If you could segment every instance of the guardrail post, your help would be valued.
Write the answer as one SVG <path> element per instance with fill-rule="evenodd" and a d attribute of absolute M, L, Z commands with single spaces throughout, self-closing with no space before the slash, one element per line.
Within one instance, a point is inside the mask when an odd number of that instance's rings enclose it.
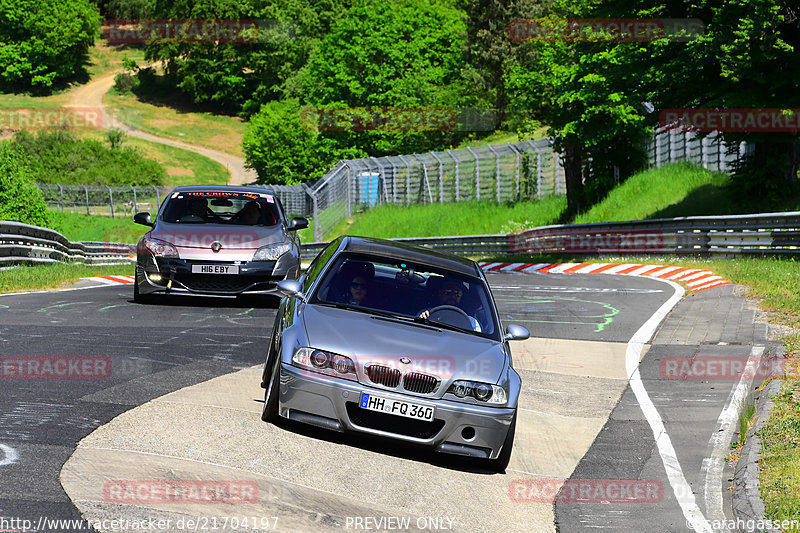
<path fill-rule="evenodd" d="M 471 147 L 467 147 L 467 150 L 473 155 L 475 159 L 476 171 L 476 198 L 479 202 L 480 198 L 480 159 L 473 149 Z"/>
<path fill-rule="evenodd" d="M 496 198 L 498 203 L 502 202 L 501 201 L 501 177 L 500 160 L 500 156 L 498 152 L 494 148 L 491 144 L 486 146 L 495 154 L 496 164 Z"/>

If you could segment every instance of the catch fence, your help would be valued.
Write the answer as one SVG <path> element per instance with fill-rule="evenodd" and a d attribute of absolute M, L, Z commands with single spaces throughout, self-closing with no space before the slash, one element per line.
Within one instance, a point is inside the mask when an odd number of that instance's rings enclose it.
<path fill-rule="evenodd" d="M 410 205 L 481 200 L 513 202 L 566 194 L 563 165 L 549 138 L 513 143 L 497 144 L 425 153 L 339 161 L 323 178 L 312 184 L 288 185 L 254 185 L 272 190 L 280 199 L 289 216 L 304 216 L 313 220 L 314 241 L 321 242 L 342 222 L 357 213 L 380 204 Z M 171 187 L 121 187 L 78 185 L 37 184 L 48 205 L 58 210 L 110 216 L 129 216 L 138 211 L 156 211 Z M 691 161 L 711 170 L 726 172 L 748 151 L 747 144 L 726 145 L 718 131 L 702 136 L 693 132 L 679 132 L 659 129 L 644 144 L 651 165 L 658 167 L 670 162 Z"/>

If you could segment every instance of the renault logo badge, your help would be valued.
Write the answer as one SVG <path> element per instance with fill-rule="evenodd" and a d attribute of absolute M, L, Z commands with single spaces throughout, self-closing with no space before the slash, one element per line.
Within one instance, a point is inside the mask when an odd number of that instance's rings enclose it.
<path fill-rule="evenodd" d="M 214 253 L 218 253 L 221 250 L 222 246 L 220 242 L 216 241 L 211 244 L 211 249 Z"/>

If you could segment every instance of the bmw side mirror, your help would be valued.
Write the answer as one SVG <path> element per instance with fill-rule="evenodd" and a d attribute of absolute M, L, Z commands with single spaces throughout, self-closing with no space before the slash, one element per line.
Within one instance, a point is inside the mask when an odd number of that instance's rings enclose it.
<path fill-rule="evenodd" d="M 294 231 L 304 229 L 308 227 L 309 223 L 307 219 L 303 217 L 294 217 L 291 221 L 288 227 L 288 231 Z"/>
<path fill-rule="evenodd" d="M 304 296 L 301 290 L 302 287 L 299 281 L 295 280 L 290 280 L 286 279 L 288 280 L 283 280 L 278 283 L 277 286 L 278 291 L 285 296 L 298 298 L 304 301 Z"/>
<path fill-rule="evenodd" d="M 135 214 L 133 219 L 135 223 L 151 227 L 154 227 L 155 225 L 151 220 L 151 216 L 149 212 L 140 212 Z"/>
<path fill-rule="evenodd" d="M 506 340 L 523 340 L 528 339 L 530 335 L 529 331 L 525 328 L 519 325 L 511 324 L 507 326 L 504 338 Z"/>

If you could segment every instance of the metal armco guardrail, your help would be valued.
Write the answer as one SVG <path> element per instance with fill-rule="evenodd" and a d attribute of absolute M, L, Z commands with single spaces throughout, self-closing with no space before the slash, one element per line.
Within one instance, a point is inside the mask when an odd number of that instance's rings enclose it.
<path fill-rule="evenodd" d="M 595 254 L 602 253 L 627 254 L 681 254 L 685 255 L 800 254 L 800 212 L 788 212 L 747 215 L 689 217 L 674 219 L 660 219 L 640 221 L 551 226 L 531 229 L 508 236 L 508 252 L 516 254 L 541 253 Z"/>
<path fill-rule="evenodd" d="M 709 255 L 800 254 L 800 212 L 692 217 L 623 222 L 544 226 L 510 234 L 393 239 L 406 243 L 424 246 L 451 253 L 476 257 L 510 254 L 632 254 L 637 255 L 656 254 Z M 131 244 L 111 243 L 71 242 L 54 230 L 12 222 L 0 222 L 0 264 L 64 262 L 71 261 L 90 264 L 122 264 L 132 262 L 136 247 Z M 326 246 L 325 242 L 302 244 L 302 254 L 309 260 Z"/>
<path fill-rule="evenodd" d="M 94 265 L 125 264 L 134 261 L 129 256 L 135 253 L 135 245 L 118 243 L 72 242 L 61 234 L 51 229 L 14 222 L 0 221 L 0 265 L 31 264 L 62 262 L 73 262 Z"/>

